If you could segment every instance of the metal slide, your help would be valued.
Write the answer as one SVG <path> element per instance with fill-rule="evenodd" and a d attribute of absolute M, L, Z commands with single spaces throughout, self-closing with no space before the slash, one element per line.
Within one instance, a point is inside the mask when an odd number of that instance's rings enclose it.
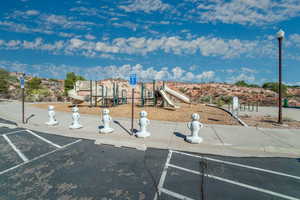
<path fill-rule="evenodd" d="M 164 90 L 166 90 L 164 91 L 175 97 L 181 100 L 186 103 L 191 103 L 189 98 L 178 92 L 169 88 L 168 88 L 166 85 Z"/>
<path fill-rule="evenodd" d="M 75 104 L 78 104 L 83 103 L 86 99 L 86 97 L 85 96 L 81 96 L 77 95 L 76 91 L 73 89 L 68 91 L 68 96 L 74 100 L 72 101 L 77 103 Z"/>
<path fill-rule="evenodd" d="M 176 108 L 180 108 L 174 104 L 172 100 L 171 102 L 171 100 L 167 95 L 164 90 L 160 89 L 162 90 L 159 90 L 159 92 L 163 98 L 170 106 Z"/>

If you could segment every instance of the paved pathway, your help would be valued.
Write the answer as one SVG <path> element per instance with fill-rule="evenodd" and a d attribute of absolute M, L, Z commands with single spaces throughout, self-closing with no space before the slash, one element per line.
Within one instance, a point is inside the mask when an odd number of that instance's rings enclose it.
<path fill-rule="evenodd" d="M 69 130 L 68 126 L 71 124 L 71 113 L 61 112 L 57 112 L 57 119 L 61 124 L 56 127 L 48 127 L 44 124 L 47 120 L 47 111 L 45 110 L 26 105 L 26 116 L 32 116 L 24 127 L 39 131 L 71 137 L 83 138 L 95 140 L 95 144 L 110 144 L 116 146 L 120 146 L 131 147 L 143 150 L 150 148 L 170 149 L 184 151 L 232 156 L 276 156 L 299 157 L 300 153 L 300 130 L 282 130 L 257 128 L 251 127 L 247 128 L 240 126 L 207 125 L 202 129 L 200 133 L 204 140 L 203 144 L 190 144 L 184 141 L 185 136 L 189 134 L 188 130 L 185 123 L 166 122 L 158 121 L 152 121 L 149 130 L 152 134 L 151 137 L 144 139 L 137 138 L 131 135 L 129 131 L 130 127 L 130 119 L 114 119 L 113 127 L 116 131 L 111 134 L 99 134 L 99 125 L 101 127 L 100 116 L 90 115 L 82 115 L 81 122 L 84 127 L 79 130 Z M 12 103 L 0 103 L 0 117 L 16 121 L 20 126 L 20 103 L 16 102 Z M 137 124 L 135 121 L 135 126 L 137 129 Z"/>

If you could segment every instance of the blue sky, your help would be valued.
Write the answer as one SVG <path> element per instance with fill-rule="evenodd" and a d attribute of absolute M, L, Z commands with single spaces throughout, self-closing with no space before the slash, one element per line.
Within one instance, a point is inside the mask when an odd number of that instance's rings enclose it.
<path fill-rule="evenodd" d="M 133 71 L 137 73 L 140 80 L 169 80 L 199 82 L 208 82 L 213 81 L 230 83 L 242 80 L 252 83 L 260 84 L 264 82 L 277 80 L 277 45 L 276 32 L 282 28 L 285 32 L 283 52 L 283 79 L 286 84 L 300 84 L 299 74 L 300 48 L 300 0 L 119 0 L 70 0 L 66 1 L 50 0 L 8 0 L 0 6 L 0 67 L 13 71 L 22 71 L 28 74 L 52 78 L 64 78 L 66 72 L 73 71 L 90 79 L 96 80 L 111 77 L 128 79 L 129 74 Z"/>

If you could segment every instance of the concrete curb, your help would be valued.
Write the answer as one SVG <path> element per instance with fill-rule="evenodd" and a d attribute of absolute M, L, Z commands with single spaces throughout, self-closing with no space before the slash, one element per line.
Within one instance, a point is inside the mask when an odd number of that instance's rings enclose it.
<path fill-rule="evenodd" d="M 237 116 L 233 115 L 233 113 L 228 110 L 221 107 L 215 106 L 217 105 L 210 104 L 206 104 L 207 106 L 217 108 L 222 110 L 228 113 L 229 114 L 238 121 L 241 125 L 245 127 L 250 127 L 248 125 Z"/>
<path fill-rule="evenodd" d="M 228 156 L 239 157 L 300 157 L 300 149 L 294 148 L 288 148 L 272 146 L 260 146 L 262 147 L 255 146 L 251 147 L 251 146 L 246 147 L 242 146 L 228 146 L 224 145 L 202 144 L 198 144 L 199 148 L 196 152 L 193 148 L 184 148 L 180 146 L 176 145 L 172 146 L 171 149 L 181 151 L 193 153 L 202 153 L 207 154 Z M 133 140 L 129 142 L 121 140 L 116 140 L 112 138 L 107 138 L 99 136 L 93 137 L 89 137 L 83 136 L 86 134 L 75 135 L 77 134 L 68 135 L 56 133 L 56 130 L 51 130 L 53 131 L 45 132 L 50 134 L 63 136 L 90 140 L 94 140 L 94 143 L 99 145 L 103 144 L 107 145 L 111 145 L 118 148 L 133 148 L 138 150 L 145 151 L 149 148 L 162 149 L 169 149 L 170 147 L 166 146 L 162 146 L 157 144 L 153 145 L 147 145 L 148 141 L 146 140 L 135 141 Z M 39 126 L 33 126 L 28 124 L 26 125 L 20 125 L 19 127 L 30 129 L 34 131 L 41 131 Z"/>

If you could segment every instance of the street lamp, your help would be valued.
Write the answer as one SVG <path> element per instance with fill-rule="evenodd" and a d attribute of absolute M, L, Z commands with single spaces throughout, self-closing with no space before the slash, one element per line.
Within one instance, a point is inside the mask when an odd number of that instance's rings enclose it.
<path fill-rule="evenodd" d="M 281 124 L 282 124 L 282 43 L 284 36 L 285 32 L 284 31 L 280 29 L 277 33 L 277 37 L 279 45 L 279 57 L 278 55 L 279 60 L 278 65 L 279 63 L 279 85 L 278 106 L 278 123 Z"/>

